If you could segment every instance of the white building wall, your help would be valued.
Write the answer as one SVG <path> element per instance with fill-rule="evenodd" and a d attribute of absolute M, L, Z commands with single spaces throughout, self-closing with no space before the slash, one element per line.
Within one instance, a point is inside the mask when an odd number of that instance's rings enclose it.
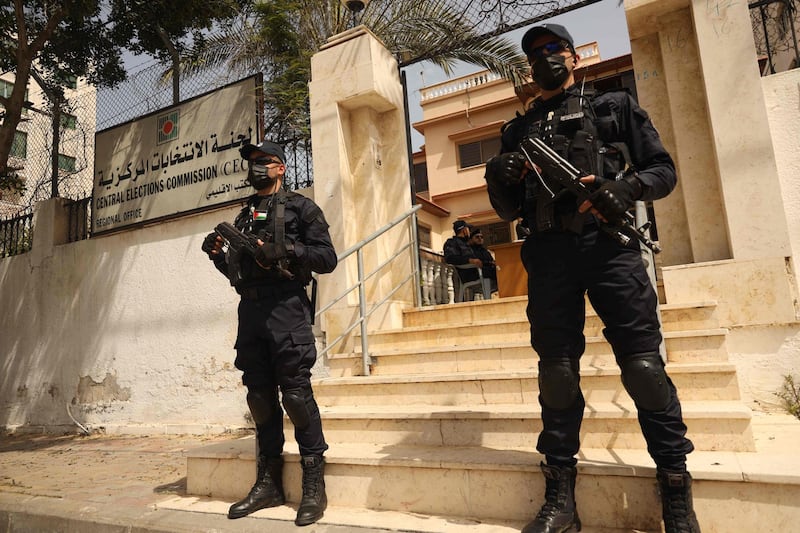
<path fill-rule="evenodd" d="M 793 256 L 796 258 L 800 248 L 800 151 L 797 146 L 800 141 L 800 69 L 795 69 L 762 78 L 762 82 L 778 172 L 789 230 Z"/>
<path fill-rule="evenodd" d="M 118 234 L 48 247 L 48 235 L 59 235 L 58 225 L 48 224 L 48 212 L 54 212 L 62 200 L 52 200 L 37 206 L 34 249 L 29 253 L 0 260 L 0 427 L 75 426 L 67 409 L 80 424 L 93 428 L 104 427 L 109 431 L 204 432 L 245 425 L 246 402 L 239 371 L 233 367 L 238 296 L 200 249 L 203 237 L 220 221 L 233 219 L 239 207 L 223 209 Z"/>

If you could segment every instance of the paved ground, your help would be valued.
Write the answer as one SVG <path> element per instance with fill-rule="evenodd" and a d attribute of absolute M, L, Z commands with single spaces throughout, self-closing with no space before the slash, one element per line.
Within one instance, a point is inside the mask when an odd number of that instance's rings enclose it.
<path fill-rule="evenodd" d="M 383 529 L 343 527 L 330 524 L 318 524 L 301 529 L 294 526 L 289 517 L 285 520 L 245 519 L 230 522 L 224 515 L 176 511 L 158 508 L 160 503 L 185 494 L 186 480 L 186 452 L 190 449 L 242 436 L 229 434 L 208 436 L 165 435 L 139 436 L 93 435 L 89 436 L 17 435 L 0 436 L 0 532 L 47 531 L 57 532 L 156 531 L 228 531 L 245 532 L 254 531 L 340 533 L 357 530 L 361 533 L 387 531 Z"/>

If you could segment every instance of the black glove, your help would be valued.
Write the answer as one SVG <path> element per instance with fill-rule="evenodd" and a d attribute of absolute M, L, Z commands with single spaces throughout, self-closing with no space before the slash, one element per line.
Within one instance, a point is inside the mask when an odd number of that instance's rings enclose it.
<path fill-rule="evenodd" d="M 273 266 L 281 257 L 279 257 L 274 243 L 265 243 L 256 250 L 255 257 L 256 262 L 263 268 L 267 269 Z"/>
<path fill-rule="evenodd" d="M 519 152 L 509 152 L 491 158 L 487 161 L 486 168 L 486 179 L 497 181 L 505 185 L 514 185 L 520 183 L 523 177 L 523 172 L 525 169 L 526 158 Z"/>
<path fill-rule="evenodd" d="M 213 258 L 212 252 L 219 249 L 217 247 L 218 240 L 217 242 L 218 235 L 215 231 L 207 235 L 204 239 L 201 249 L 206 253 Z"/>
<path fill-rule="evenodd" d="M 636 177 L 632 175 L 619 180 L 612 181 L 603 179 L 599 180 L 602 184 L 598 190 L 593 193 L 589 198 L 594 208 L 609 222 L 615 224 L 619 224 L 623 219 L 625 212 L 632 207 L 637 199 L 641 197 L 642 193 L 642 182 Z"/>

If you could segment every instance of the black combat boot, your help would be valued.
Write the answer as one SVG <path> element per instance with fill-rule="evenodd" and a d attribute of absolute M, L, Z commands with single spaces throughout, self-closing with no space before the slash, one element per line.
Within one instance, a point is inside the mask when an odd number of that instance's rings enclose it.
<path fill-rule="evenodd" d="M 545 502 L 534 520 L 525 526 L 521 533 L 564 533 L 570 531 L 573 527 L 577 531 L 581 531 L 581 524 L 576 507 L 574 493 L 577 471 L 576 467 L 560 466 L 552 466 L 542 463 L 541 468 L 545 477 L 546 484 L 545 493 Z"/>
<path fill-rule="evenodd" d="M 257 477 L 255 483 L 246 497 L 230 507 L 228 514 L 229 519 L 241 518 L 261 509 L 278 506 L 286 503 L 282 483 L 283 457 L 273 457 L 258 456 L 257 461 Z"/>
<path fill-rule="evenodd" d="M 327 505 L 327 499 L 325 490 L 324 475 L 325 459 L 320 455 L 301 456 L 301 464 L 303 472 L 302 479 L 302 498 L 298 510 L 295 524 L 299 526 L 303 526 L 311 524 L 317 521 L 322 517 Z"/>
<path fill-rule="evenodd" d="M 691 488 L 692 478 L 688 472 L 674 472 L 660 469 L 656 471 L 662 505 L 663 517 L 665 527 L 665 533 L 700 533 L 700 528 L 693 507 L 693 501 Z"/>

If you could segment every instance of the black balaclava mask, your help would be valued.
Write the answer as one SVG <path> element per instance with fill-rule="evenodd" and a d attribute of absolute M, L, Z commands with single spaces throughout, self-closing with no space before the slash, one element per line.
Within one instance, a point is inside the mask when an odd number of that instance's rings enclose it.
<path fill-rule="evenodd" d="M 568 79 L 570 72 L 566 64 L 566 58 L 560 54 L 551 54 L 537 57 L 536 61 L 532 65 L 532 78 L 541 89 L 550 91 L 558 89 Z"/>
<path fill-rule="evenodd" d="M 277 180 L 268 176 L 268 170 L 266 165 L 260 164 L 250 160 L 248 169 L 247 182 L 257 190 L 261 190 L 268 189 L 274 186 Z"/>

